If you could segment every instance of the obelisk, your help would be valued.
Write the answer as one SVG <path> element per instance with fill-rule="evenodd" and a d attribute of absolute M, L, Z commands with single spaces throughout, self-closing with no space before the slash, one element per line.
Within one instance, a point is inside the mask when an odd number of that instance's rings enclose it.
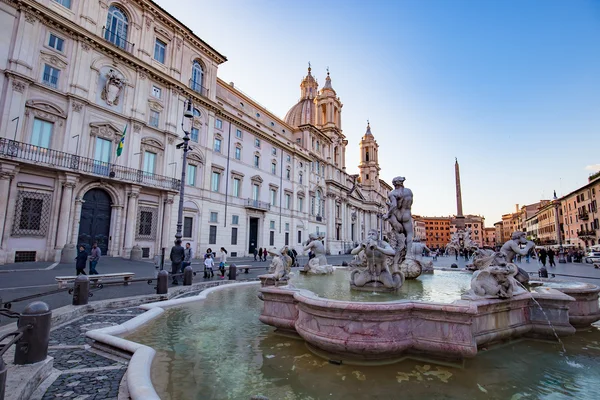
<path fill-rule="evenodd" d="M 456 190 L 457 212 L 456 217 L 456 221 L 455 225 L 457 230 L 464 229 L 465 227 L 465 223 L 463 214 L 461 189 L 460 178 L 459 164 L 458 163 L 457 158 L 455 158 L 455 172 Z"/>

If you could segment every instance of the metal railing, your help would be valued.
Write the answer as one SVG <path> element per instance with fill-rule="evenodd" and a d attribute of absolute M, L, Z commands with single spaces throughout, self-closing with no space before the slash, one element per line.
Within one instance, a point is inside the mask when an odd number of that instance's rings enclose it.
<path fill-rule="evenodd" d="M 270 203 L 265 202 L 248 198 L 245 203 L 245 207 L 247 208 L 251 208 L 259 210 L 268 211 L 269 211 L 271 207 Z"/>
<path fill-rule="evenodd" d="M 97 176 L 101 176 L 117 180 L 137 183 L 172 190 L 178 190 L 180 186 L 180 180 L 114 164 L 103 162 L 80 156 L 12 140 L 4 138 L 0 138 L 0 158 L 16 159 L 21 160 L 37 165 L 43 165 L 75 171 Z"/>
<path fill-rule="evenodd" d="M 122 49 L 133 54 L 134 44 L 128 41 L 115 32 L 111 31 L 104 26 L 103 28 L 102 35 L 104 39 Z"/>
<path fill-rule="evenodd" d="M 189 84 L 191 89 L 196 92 L 205 97 L 208 97 L 208 89 L 202 86 L 200 82 L 190 79 Z"/>
<path fill-rule="evenodd" d="M 581 231 L 577 231 L 577 236 L 580 237 L 594 237 L 596 236 L 596 232 L 593 230 L 585 230 Z"/>

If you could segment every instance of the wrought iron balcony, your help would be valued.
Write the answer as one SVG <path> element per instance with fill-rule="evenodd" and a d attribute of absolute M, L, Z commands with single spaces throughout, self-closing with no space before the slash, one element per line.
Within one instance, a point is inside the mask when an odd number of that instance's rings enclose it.
<path fill-rule="evenodd" d="M 201 82 L 190 79 L 190 88 L 194 91 L 205 97 L 208 97 L 208 89 L 202 86 Z"/>
<path fill-rule="evenodd" d="M 169 190 L 178 190 L 180 186 L 180 180 L 114 164 L 99 161 L 72 154 L 32 145 L 31 144 L 19 142 L 4 138 L 0 138 L 0 158 L 6 159 L 17 160 L 31 164 L 45 166 L 97 176 L 105 177 L 113 180 L 135 183 L 156 187 Z"/>
<path fill-rule="evenodd" d="M 249 198 L 247 198 L 245 204 L 245 208 L 253 209 L 263 211 L 269 211 L 271 207 L 270 203 L 260 201 Z"/>
<path fill-rule="evenodd" d="M 583 230 L 581 231 L 577 231 L 577 236 L 580 237 L 590 237 L 592 238 L 596 236 L 596 232 L 593 230 Z"/>
<path fill-rule="evenodd" d="M 585 212 L 579 212 L 578 216 L 579 220 L 587 220 L 589 219 L 589 215 L 587 211 Z"/>
<path fill-rule="evenodd" d="M 104 26 L 103 28 L 102 35 L 104 39 L 118 47 L 130 53 L 133 53 L 134 45 L 133 43 L 129 42 L 123 37 L 117 33 L 111 31 Z"/>

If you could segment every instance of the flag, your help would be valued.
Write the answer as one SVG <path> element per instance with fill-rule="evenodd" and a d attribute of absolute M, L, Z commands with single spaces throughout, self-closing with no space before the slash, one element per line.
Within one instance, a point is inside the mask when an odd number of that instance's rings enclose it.
<path fill-rule="evenodd" d="M 125 125 L 123 132 L 122 138 L 120 140 L 118 144 L 116 152 L 116 156 L 119 157 L 122 153 L 123 150 L 126 133 L 127 125 Z"/>

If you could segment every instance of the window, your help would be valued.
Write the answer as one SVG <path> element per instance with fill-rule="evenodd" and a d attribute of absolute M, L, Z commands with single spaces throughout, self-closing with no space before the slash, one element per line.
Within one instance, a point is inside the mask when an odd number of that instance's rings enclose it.
<path fill-rule="evenodd" d="M 303 200 L 305 200 L 301 197 L 298 197 L 298 211 L 302 212 L 303 210 Z"/>
<path fill-rule="evenodd" d="M 201 113 L 199 109 L 195 108 L 193 110 L 193 116 L 196 117 L 201 117 Z"/>
<path fill-rule="evenodd" d="M 45 64 L 44 68 L 43 79 L 43 83 L 51 87 L 56 88 L 58 87 L 58 82 L 60 74 L 60 70 L 57 69 L 52 67 L 47 64 Z"/>
<path fill-rule="evenodd" d="M 241 149 L 240 147 L 236 147 L 235 150 L 235 159 L 237 160 L 241 160 Z"/>
<path fill-rule="evenodd" d="M 64 41 L 63 39 L 58 37 L 53 34 L 50 34 L 49 37 L 48 46 L 60 52 L 64 51 L 63 50 L 64 45 Z"/>
<path fill-rule="evenodd" d="M 242 138 L 242 131 L 238 129 L 236 131 L 236 137 L 238 138 Z"/>
<path fill-rule="evenodd" d="M 210 212 L 210 220 L 209 222 L 213 223 L 217 223 L 218 221 L 218 212 Z"/>
<path fill-rule="evenodd" d="M 198 166 L 189 164 L 187 166 L 186 177 L 186 181 L 187 185 L 191 186 L 195 186 L 196 181 L 196 177 L 197 167 Z"/>
<path fill-rule="evenodd" d="M 156 111 L 152 110 L 150 112 L 150 117 L 149 122 L 150 126 L 157 128 L 158 128 L 159 125 L 160 113 Z"/>
<path fill-rule="evenodd" d="M 21 213 L 19 223 L 19 230 L 27 230 L 38 231 L 40 230 L 41 220 L 43 205 L 43 200 L 29 197 L 22 198 Z"/>
<path fill-rule="evenodd" d="M 220 153 L 221 151 L 222 140 L 217 138 L 215 138 L 214 143 L 214 151 Z"/>
<path fill-rule="evenodd" d="M 193 141 L 197 143 L 198 141 L 199 134 L 199 130 L 196 128 L 191 128 L 191 132 L 190 139 Z"/>
<path fill-rule="evenodd" d="M 275 233 L 274 231 L 270 231 L 269 236 L 269 240 L 270 246 L 274 246 L 274 237 Z"/>
<path fill-rule="evenodd" d="M 260 164 L 260 156 L 256 155 L 254 157 L 254 166 L 258 168 Z"/>
<path fill-rule="evenodd" d="M 165 43 L 158 39 L 155 40 L 154 58 L 157 62 L 158 61 L 164 65 L 165 61 L 166 43 Z"/>
<path fill-rule="evenodd" d="M 152 174 L 154 173 L 155 169 L 156 154 L 151 152 L 145 151 L 144 154 L 143 170 L 145 173 Z"/>
<path fill-rule="evenodd" d="M 341 218 L 341 209 L 340 205 L 336 205 L 336 218 Z"/>
<path fill-rule="evenodd" d="M 214 192 L 219 192 L 220 178 L 220 173 L 215 171 L 213 171 L 212 174 L 211 186 L 211 190 Z"/>
<path fill-rule="evenodd" d="M 231 236 L 231 245 L 237 245 L 237 241 L 238 229 L 237 227 L 232 227 Z"/>
<path fill-rule="evenodd" d="M 276 174 L 276 170 L 277 166 L 276 163 L 272 162 L 271 165 L 271 172 L 272 174 Z"/>
<path fill-rule="evenodd" d="M 232 215 L 232 225 L 238 225 L 239 223 L 239 216 L 237 215 Z"/>
<path fill-rule="evenodd" d="M 188 238 L 192 238 L 193 217 L 184 217 L 183 232 L 183 237 Z"/>
<path fill-rule="evenodd" d="M 301 171 L 299 174 L 299 184 L 303 184 L 303 175 Z"/>
<path fill-rule="evenodd" d="M 277 155 L 277 150 L 276 148 L 272 148 L 272 155 L 275 156 Z"/>
<path fill-rule="evenodd" d="M 288 163 L 291 162 L 291 157 L 292 156 L 288 155 L 286 156 L 286 160 Z"/>
<path fill-rule="evenodd" d="M 270 195 L 271 201 L 271 205 L 274 206 L 276 205 L 276 201 L 277 191 L 274 189 L 270 189 L 270 191 L 271 197 Z"/>
<path fill-rule="evenodd" d="M 298 244 L 302 243 L 302 231 L 298 230 L 297 233 L 297 242 Z"/>
<path fill-rule="evenodd" d="M 110 6 L 107 19 L 105 34 L 105 39 L 119 47 L 125 49 L 127 44 L 128 20 L 124 12 L 115 6 Z"/>
<path fill-rule="evenodd" d="M 201 93 L 202 91 L 203 79 L 203 69 L 199 61 L 195 60 L 193 63 L 192 70 L 192 74 L 191 83 L 190 85 L 192 90 L 197 91 L 195 92 Z"/>
<path fill-rule="evenodd" d="M 287 169 L 286 170 L 286 179 L 289 180 L 290 180 L 291 174 L 291 172 L 289 168 Z"/>
<path fill-rule="evenodd" d="M 152 236 L 152 227 L 153 213 L 150 211 L 145 211 L 141 210 L 139 215 L 138 236 Z"/>
<path fill-rule="evenodd" d="M 217 226 L 211 225 L 209 228 L 209 244 L 216 244 L 217 230 Z"/>
<path fill-rule="evenodd" d="M 253 189 L 252 192 L 253 200 L 258 201 L 259 199 L 259 192 L 260 188 L 258 184 L 253 184 L 252 189 Z"/>
<path fill-rule="evenodd" d="M 285 207 L 286 209 L 290 209 L 291 207 L 291 198 L 290 194 L 285 194 Z"/>
<path fill-rule="evenodd" d="M 223 124 L 222 120 L 218 119 L 216 119 L 215 122 L 215 126 L 217 129 L 221 129 L 223 128 Z"/>
<path fill-rule="evenodd" d="M 70 8 L 71 6 L 71 0 L 53 0 L 56 2 L 67 8 Z"/>
<path fill-rule="evenodd" d="M 158 87 L 153 85 L 152 88 L 152 96 L 159 99 L 161 98 L 161 88 Z"/>
<path fill-rule="evenodd" d="M 254 146 L 255 144 L 255 147 L 259 148 L 261 147 L 261 143 L 260 139 L 255 139 Z"/>
<path fill-rule="evenodd" d="M 260 118 L 260 113 L 256 113 L 256 117 L 259 118 Z"/>
<path fill-rule="evenodd" d="M 272 122 L 270 123 L 271 127 L 274 127 L 276 125 L 274 124 L 276 123 Z"/>
<path fill-rule="evenodd" d="M 269 228 L 272 230 L 276 229 L 275 228 L 275 221 L 270 221 Z"/>
<path fill-rule="evenodd" d="M 235 197 L 239 197 L 240 195 L 240 188 L 241 182 L 239 178 L 234 178 L 233 181 L 233 196 Z"/>
<path fill-rule="evenodd" d="M 286 246 L 289 245 L 289 234 L 290 236 L 289 232 L 285 232 L 285 243 L 284 243 Z"/>
<path fill-rule="evenodd" d="M 111 149 L 112 141 L 97 137 L 96 140 L 95 147 L 94 160 L 99 161 L 105 163 L 109 163 L 111 155 Z"/>
<path fill-rule="evenodd" d="M 34 120 L 33 129 L 31 140 L 32 145 L 44 148 L 49 148 L 50 146 L 51 139 L 53 127 L 53 123 L 39 119 L 35 118 Z"/>

